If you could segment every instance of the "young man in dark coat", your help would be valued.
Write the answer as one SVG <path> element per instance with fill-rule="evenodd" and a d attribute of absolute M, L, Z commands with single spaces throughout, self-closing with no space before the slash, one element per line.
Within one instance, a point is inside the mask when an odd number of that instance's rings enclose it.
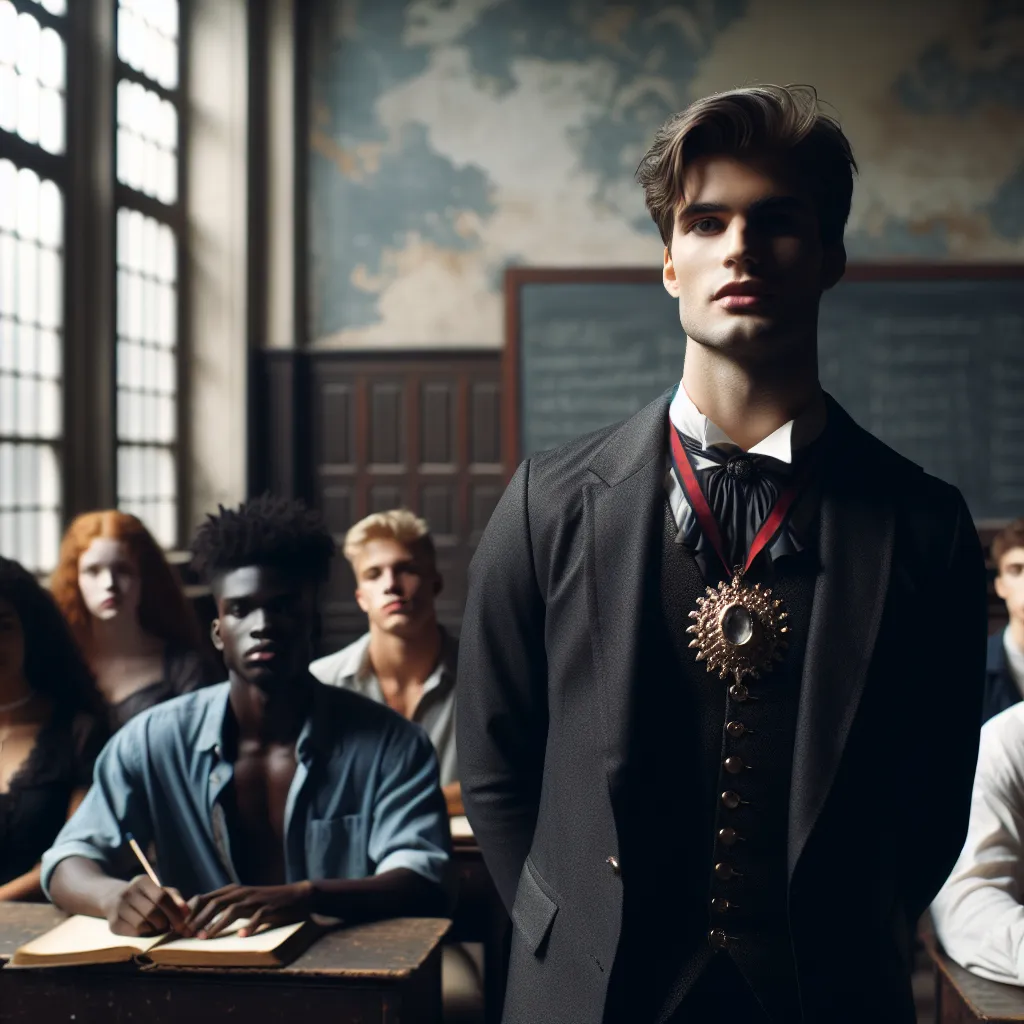
<path fill-rule="evenodd" d="M 461 638 L 458 737 L 466 810 L 514 925 L 505 1024 L 915 1021 L 909 978 L 914 924 L 948 874 L 964 841 L 978 738 L 986 634 L 984 564 L 974 524 L 959 492 L 901 457 L 858 426 L 818 384 L 817 319 L 820 296 L 845 273 L 843 234 L 852 196 L 854 158 L 838 123 L 820 110 L 813 90 L 761 85 L 694 102 L 661 129 L 637 174 L 664 242 L 664 288 L 678 302 L 686 342 L 682 381 L 631 419 L 525 461 L 514 475 L 475 553 Z"/>

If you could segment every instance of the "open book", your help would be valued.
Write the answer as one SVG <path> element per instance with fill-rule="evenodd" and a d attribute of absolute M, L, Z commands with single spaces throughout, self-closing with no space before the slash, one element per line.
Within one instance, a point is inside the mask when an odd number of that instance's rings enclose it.
<path fill-rule="evenodd" d="M 262 930 L 253 936 L 241 937 L 236 933 L 248 923 L 243 919 L 233 923 L 226 931 L 216 938 L 204 940 L 176 937 L 170 934 L 144 938 L 115 935 L 104 919 L 78 915 L 70 917 L 56 927 L 19 948 L 9 963 L 14 967 L 47 967 L 125 962 L 134 960 L 138 963 L 198 967 L 278 967 L 288 963 L 302 952 L 323 932 L 323 928 L 311 921 Z"/>

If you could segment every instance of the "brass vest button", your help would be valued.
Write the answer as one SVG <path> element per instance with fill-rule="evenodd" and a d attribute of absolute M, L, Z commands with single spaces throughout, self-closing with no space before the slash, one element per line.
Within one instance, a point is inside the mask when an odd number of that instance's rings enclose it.
<path fill-rule="evenodd" d="M 733 791 L 724 791 L 720 797 L 721 802 L 728 810 L 735 810 L 741 805 L 742 801 L 739 795 Z"/>
<path fill-rule="evenodd" d="M 738 876 L 738 874 L 731 865 L 725 862 L 720 862 L 714 865 L 714 872 L 717 878 L 724 881 L 728 881 Z"/>
<path fill-rule="evenodd" d="M 731 902 L 727 899 L 721 897 L 717 897 L 712 900 L 711 905 L 712 911 L 718 914 L 726 914 L 732 906 Z"/>
<path fill-rule="evenodd" d="M 718 837 L 723 844 L 727 846 L 732 846 L 741 838 L 736 830 L 730 827 L 719 830 Z"/>
<path fill-rule="evenodd" d="M 729 689 L 729 695 L 736 701 L 740 703 L 745 702 L 749 697 L 749 690 L 745 685 L 738 683 L 733 683 Z"/>
<path fill-rule="evenodd" d="M 744 735 L 748 731 L 746 726 L 741 722 L 733 720 L 727 723 L 726 727 L 726 731 L 730 737 L 738 738 Z"/>
<path fill-rule="evenodd" d="M 724 950 L 728 948 L 729 944 L 729 938 L 723 929 L 714 929 L 708 932 L 708 939 L 711 946 L 717 950 Z"/>
<path fill-rule="evenodd" d="M 741 758 L 736 756 L 730 756 L 723 761 L 723 766 L 728 773 L 735 775 L 741 773 L 747 767 Z"/>

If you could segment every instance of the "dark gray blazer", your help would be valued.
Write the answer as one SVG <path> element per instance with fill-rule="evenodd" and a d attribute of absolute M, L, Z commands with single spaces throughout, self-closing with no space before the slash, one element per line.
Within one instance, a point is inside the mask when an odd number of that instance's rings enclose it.
<path fill-rule="evenodd" d="M 977 749 L 986 645 L 985 571 L 979 539 L 959 491 L 927 474 L 861 429 L 830 399 L 831 454 L 823 468 L 820 538 L 822 566 L 816 584 L 803 676 L 789 814 L 790 923 L 806 1021 L 914 1021 L 909 975 L 914 924 L 947 876 L 965 837 Z M 458 740 L 466 811 L 514 925 L 504 1021 L 508 1024 L 599 1024 L 604 1017 L 609 977 L 616 959 L 629 863 L 619 864 L 618 824 L 630 795 L 626 781 L 644 573 L 664 520 L 668 393 L 628 420 L 523 462 L 490 519 L 472 563 L 460 649 Z M 658 842 L 658 822 L 650 822 L 650 843 Z"/>

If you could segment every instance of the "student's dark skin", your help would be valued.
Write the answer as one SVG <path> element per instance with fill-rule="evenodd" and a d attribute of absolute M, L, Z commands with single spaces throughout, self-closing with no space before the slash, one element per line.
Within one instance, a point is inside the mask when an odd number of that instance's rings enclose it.
<path fill-rule="evenodd" d="M 405 868 L 364 879 L 285 882 L 284 810 L 296 767 L 295 746 L 307 717 L 314 683 L 306 668 L 311 660 L 315 604 L 315 588 L 273 568 L 252 566 L 234 570 L 221 577 L 215 588 L 218 616 L 213 625 L 213 641 L 221 652 L 230 678 L 228 734 L 233 737 L 234 781 L 227 796 L 233 803 L 237 833 L 232 849 L 238 876 L 248 884 L 234 885 L 184 901 L 176 891 L 156 886 L 144 873 L 127 882 L 107 876 L 96 862 L 76 856 L 60 862 L 51 879 L 52 900 L 65 911 L 105 917 L 116 934 L 144 936 L 170 931 L 201 938 L 214 938 L 238 918 L 249 918 L 249 931 L 304 919 L 312 913 L 354 921 L 394 916 L 443 915 L 447 904 L 442 888 Z"/>

